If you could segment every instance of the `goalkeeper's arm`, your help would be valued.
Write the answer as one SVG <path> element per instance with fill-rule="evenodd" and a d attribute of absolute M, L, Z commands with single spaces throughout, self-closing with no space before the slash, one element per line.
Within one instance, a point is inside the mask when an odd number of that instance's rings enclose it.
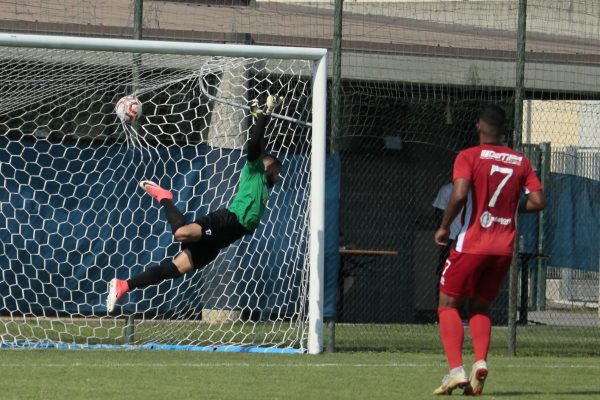
<path fill-rule="evenodd" d="M 247 161 L 252 162 L 258 159 L 265 150 L 265 128 L 269 118 L 269 115 L 261 113 L 258 117 L 256 122 L 252 128 L 249 140 L 247 146 Z"/>
<path fill-rule="evenodd" d="M 266 125 L 274 108 L 280 104 L 282 100 L 280 96 L 269 95 L 267 98 L 266 107 L 263 113 L 258 111 L 257 121 L 252 128 L 247 150 L 248 153 L 247 158 L 248 162 L 252 162 L 258 159 L 262 154 L 265 151 L 266 143 L 264 135 Z"/>

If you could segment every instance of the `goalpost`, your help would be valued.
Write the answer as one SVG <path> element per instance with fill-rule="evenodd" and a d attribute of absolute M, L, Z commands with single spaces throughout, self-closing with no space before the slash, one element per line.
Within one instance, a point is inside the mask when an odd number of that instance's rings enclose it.
<path fill-rule="evenodd" d="M 86 38 L 14 34 L 0 34 L 0 179 L 0 344 L 4 347 L 130 347 L 228 351 L 321 353 L 322 349 L 323 270 L 327 53 L 325 49 Z M 161 210 L 136 184 L 142 179 L 154 180 L 171 189 L 188 222 L 210 211 L 228 206 L 234 196 L 245 157 L 244 149 L 252 119 L 248 106 L 255 97 L 264 104 L 268 93 L 284 96 L 267 127 L 267 149 L 283 161 L 283 182 L 272 190 L 265 214 L 257 231 L 222 251 L 217 259 L 199 272 L 130 293 L 110 316 L 105 306 L 107 284 L 114 276 L 124 280 L 179 252 Z M 113 110 L 119 98 L 134 93 L 142 103 L 142 116 L 131 127 L 120 122 Z"/>

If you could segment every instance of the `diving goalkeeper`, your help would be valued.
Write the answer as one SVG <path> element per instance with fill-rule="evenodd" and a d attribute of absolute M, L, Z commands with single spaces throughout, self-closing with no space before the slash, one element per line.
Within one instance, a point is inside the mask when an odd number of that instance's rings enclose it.
<path fill-rule="evenodd" d="M 182 242 L 181 253 L 173 259 L 169 259 L 127 280 L 112 279 L 109 284 L 107 303 L 107 311 L 112 313 L 116 304 L 127 292 L 159 283 L 167 279 L 174 279 L 205 266 L 214 260 L 221 250 L 246 235 L 251 235 L 259 224 L 267 203 L 269 191 L 280 179 L 281 163 L 274 155 L 265 154 L 265 128 L 273 110 L 281 100 L 274 96 L 268 96 L 265 112 L 258 111 L 258 116 L 255 124 L 252 128 L 247 147 L 247 162 L 242 170 L 237 193 L 229 207 L 212 212 L 199 218 L 190 224 L 186 224 L 183 214 L 174 205 L 172 193 L 149 180 L 140 182 L 140 186 L 162 205 L 176 241 Z"/>

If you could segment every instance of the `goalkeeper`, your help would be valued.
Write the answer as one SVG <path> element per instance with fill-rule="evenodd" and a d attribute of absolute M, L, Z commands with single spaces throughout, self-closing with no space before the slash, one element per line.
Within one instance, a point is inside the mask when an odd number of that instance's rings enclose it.
<path fill-rule="evenodd" d="M 116 304 L 127 292 L 159 283 L 167 279 L 174 279 L 205 266 L 215 259 L 221 250 L 246 235 L 252 234 L 257 227 L 266 207 L 270 188 L 274 186 L 280 178 L 281 162 L 271 154 L 263 154 L 265 149 L 265 128 L 272 112 L 281 100 L 274 96 L 268 96 L 265 112 L 257 111 L 258 118 L 251 131 L 247 147 L 247 162 L 242 170 L 238 190 L 229 208 L 217 210 L 201 217 L 190 224 L 185 224 L 184 216 L 174 205 L 172 193 L 153 182 L 141 181 L 139 185 L 162 205 L 176 241 L 182 242 L 182 252 L 173 259 L 166 260 L 142 273 L 127 280 L 112 279 L 109 285 L 107 301 L 107 312 L 112 312 Z"/>

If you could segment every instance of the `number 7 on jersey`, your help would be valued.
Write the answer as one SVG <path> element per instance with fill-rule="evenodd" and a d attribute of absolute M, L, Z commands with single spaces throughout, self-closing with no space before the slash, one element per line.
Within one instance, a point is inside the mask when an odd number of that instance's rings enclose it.
<path fill-rule="evenodd" d="M 494 207 L 496 203 L 500 193 L 514 172 L 512 168 L 501 167 L 497 165 L 493 164 L 490 171 L 490 176 L 497 172 L 505 175 L 505 176 L 500 183 L 496 189 L 493 195 L 488 204 L 489 207 Z"/>

